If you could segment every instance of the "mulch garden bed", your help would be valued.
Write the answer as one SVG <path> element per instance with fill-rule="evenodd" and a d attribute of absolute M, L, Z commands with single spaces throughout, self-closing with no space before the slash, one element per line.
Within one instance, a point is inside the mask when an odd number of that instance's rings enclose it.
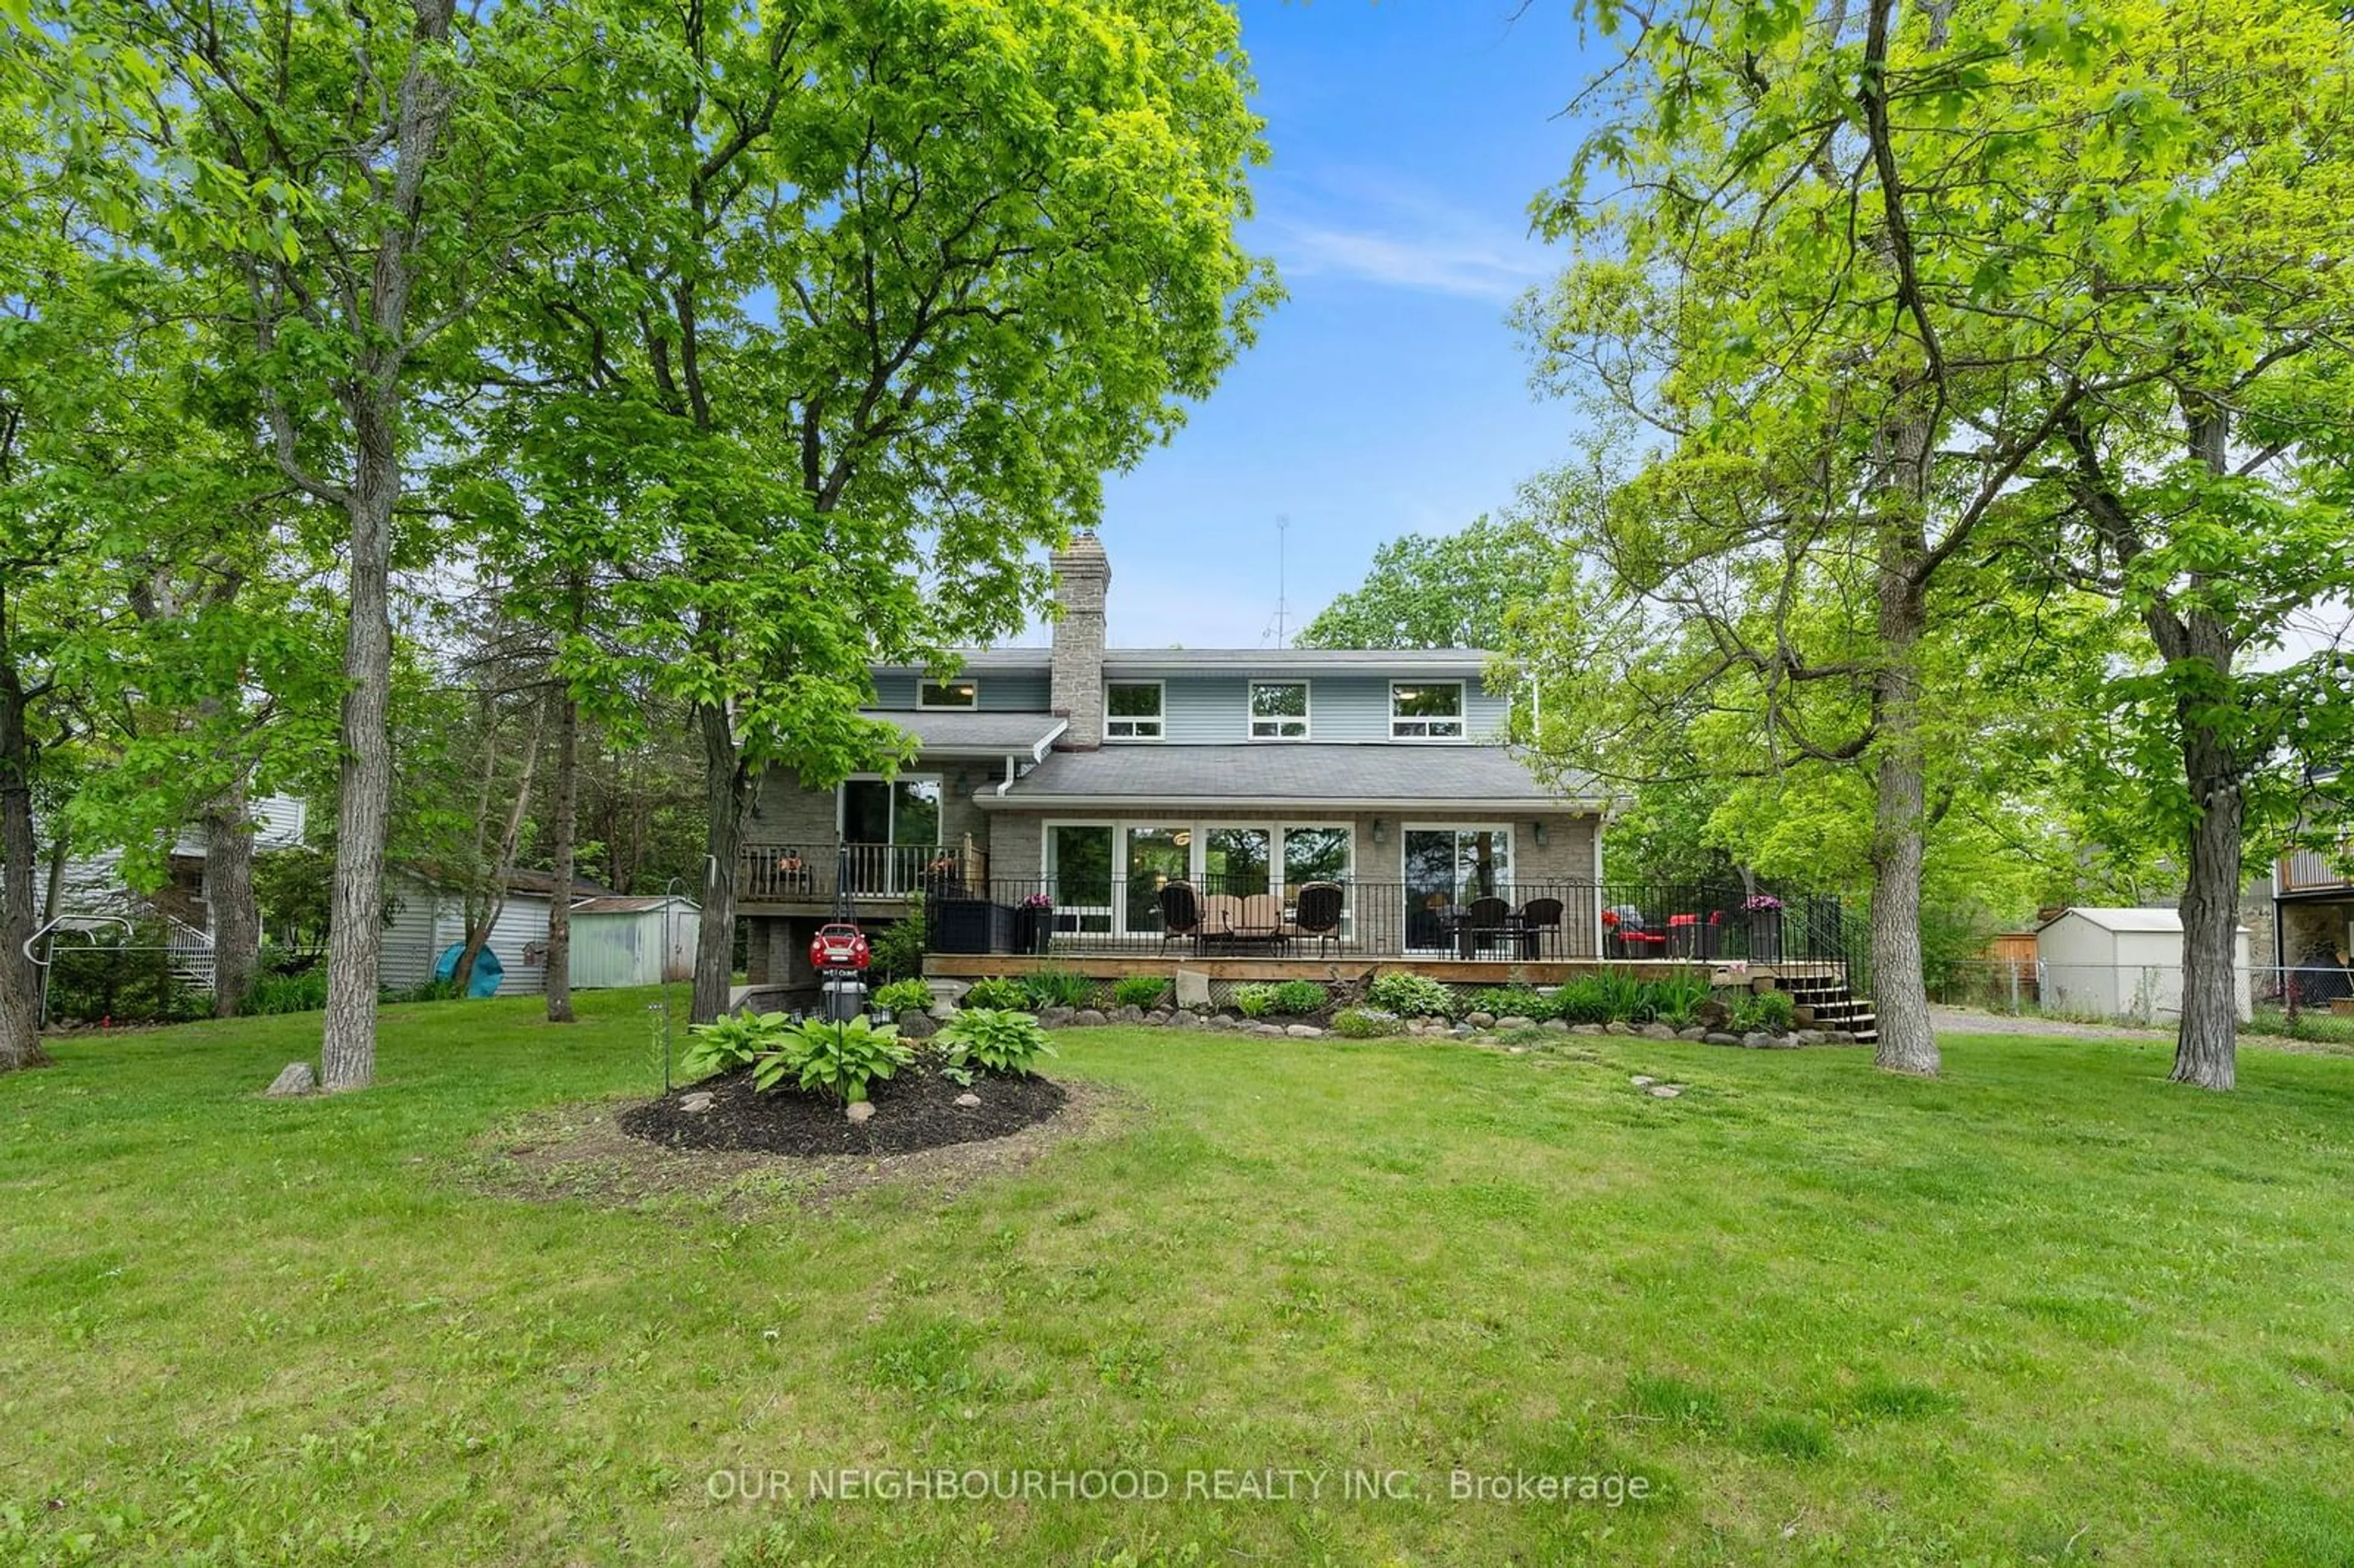
<path fill-rule="evenodd" d="M 1065 1088 L 1042 1077 L 977 1077 L 970 1088 L 932 1072 L 915 1068 L 869 1086 L 875 1114 L 863 1123 L 849 1122 L 842 1107 L 800 1092 L 758 1093 L 748 1069 L 684 1087 L 622 1112 L 616 1120 L 626 1134 L 674 1150 L 768 1152 L 798 1156 L 894 1155 L 1005 1137 L 1055 1116 L 1067 1099 Z M 689 1096 L 711 1095 L 708 1108 L 695 1112 L 683 1108 Z M 980 1096 L 979 1107 L 958 1106 L 954 1101 L 969 1093 Z"/>

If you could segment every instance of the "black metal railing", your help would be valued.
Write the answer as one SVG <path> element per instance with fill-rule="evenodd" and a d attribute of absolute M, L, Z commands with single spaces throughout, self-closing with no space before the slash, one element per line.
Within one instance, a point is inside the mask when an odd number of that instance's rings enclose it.
<path fill-rule="evenodd" d="M 1520 882 L 1437 889 L 1416 884 L 1346 879 L 1324 885 L 1338 893 L 1315 893 L 1312 882 L 1283 885 L 1262 873 L 1173 883 L 1169 878 L 1080 876 L 988 880 L 927 898 L 927 948 L 943 953 L 1404 958 L 1471 961 L 1643 961 L 1846 964 L 1850 935 L 1836 895 L 1801 895 L 1762 908 L 1741 888 L 1615 881 Z"/>
<path fill-rule="evenodd" d="M 843 891 L 860 899 L 896 899 L 916 893 L 928 896 L 962 896 L 986 878 L 985 859 L 968 843 L 960 846 L 875 844 L 748 845 L 738 853 L 736 874 L 737 894 L 740 900 L 757 903 L 828 902 Z"/>

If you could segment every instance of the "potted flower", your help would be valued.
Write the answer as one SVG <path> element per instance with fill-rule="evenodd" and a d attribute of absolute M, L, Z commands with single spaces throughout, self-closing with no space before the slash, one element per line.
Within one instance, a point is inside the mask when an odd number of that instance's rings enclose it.
<path fill-rule="evenodd" d="M 1782 955 L 1783 900 L 1770 894 L 1760 893 L 1750 895 L 1742 905 L 1749 930 L 1749 959 L 1754 961 L 1778 962 Z"/>
<path fill-rule="evenodd" d="M 1039 892 L 1027 896 L 1018 907 L 1016 937 L 1017 950 L 1039 954 L 1047 953 L 1053 930 L 1054 900 L 1049 894 Z"/>

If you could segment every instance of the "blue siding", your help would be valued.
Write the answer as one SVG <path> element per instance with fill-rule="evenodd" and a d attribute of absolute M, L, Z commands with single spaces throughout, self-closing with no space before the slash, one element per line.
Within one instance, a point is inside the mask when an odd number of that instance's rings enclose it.
<path fill-rule="evenodd" d="M 1050 708 L 1050 679 L 1045 670 L 1032 672 L 981 672 L 968 676 L 979 684 L 977 706 L 983 711 L 1045 712 Z M 875 676 L 875 708 L 903 712 L 917 707 L 917 678 L 910 673 L 884 673 Z"/>
<path fill-rule="evenodd" d="M 1248 739 L 1246 707 L 1249 676 L 1172 676 L 1165 681 L 1166 740 L 1174 744 L 1229 744 Z M 1392 677 L 1349 674 L 1309 677 L 1310 740 L 1327 743 L 1390 741 L 1389 690 Z M 1502 729 L 1507 716 L 1507 702 L 1486 693 L 1476 679 L 1467 683 L 1467 740 L 1490 740 Z"/>

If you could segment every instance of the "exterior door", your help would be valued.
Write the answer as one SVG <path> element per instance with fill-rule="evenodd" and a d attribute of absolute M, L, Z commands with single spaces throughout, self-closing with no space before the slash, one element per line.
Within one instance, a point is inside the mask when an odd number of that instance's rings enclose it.
<path fill-rule="evenodd" d="M 1508 828 L 1412 828 L 1403 832 L 1405 906 L 1404 918 L 1408 949 L 1437 951 L 1450 948 L 1447 913 L 1480 897 L 1511 894 L 1511 835 Z"/>

